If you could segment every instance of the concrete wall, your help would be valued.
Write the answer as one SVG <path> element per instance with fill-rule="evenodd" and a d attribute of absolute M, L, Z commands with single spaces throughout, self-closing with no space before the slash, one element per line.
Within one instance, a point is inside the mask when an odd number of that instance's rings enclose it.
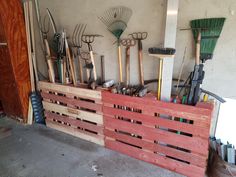
<path fill-rule="evenodd" d="M 129 7 L 133 10 L 133 15 L 131 18 L 127 29 L 123 35 L 125 38 L 130 32 L 147 31 L 149 34 L 148 38 L 143 42 L 144 50 L 144 71 L 145 79 L 157 78 L 157 71 L 158 62 L 152 58 L 148 57 L 147 52 L 147 48 L 154 46 L 160 46 L 163 42 L 165 15 L 165 0 L 89 0 L 39 0 L 42 16 L 46 13 L 45 9 L 48 8 L 50 9 L 60 30 L 65 28 L 70 38 L 74 28 L 77 23 L 87 23 L 87 29 L 85 33 L 100 34 L 105 37 L 97 39 L 94 45 L 94 49 L 97 54 L 96 59 L 97 67 L 99 64 L 99 55 L 105 55 L 106 73 L 106 79 L 118 79 L 118 70 L 116 50 L 116 45 L 113 45 L 115 38 L 107 31 L 105 26 L 100 21 L 97 17 L 107 9 L 112 6 L 121 5 Z M 224 97 L 236 98 L 236 59 L 235 61 L 236 54 L 234 38 L 236 37 L 236 15 L 235 17 L 236 4 L 236 0 L 200 0 L 196 1 L 192 0 L 180 0 L 180 4 L 178 22 L 178 28 L 188 28 L 190 20 L 198 18 L 215 17 L 226 17 L 227 19 L 223 32 L 218 42 L 213 61 L 207 61 L 205 69 L 206 73 L 206 78 L 203 87 Z M 177 51 L 174 68 L 174 77 L 178 76 L 179 71 L 182 60 L 185 47 L 187 46 L 187 51 L 183 74 L 183 79 L 186 79 L 193 67 L 194 63 L 194 46 L 191 31 L 182 31 L 178 30 L 177 35 L 177 41 L 176 45 Z M 133 48 L 131 52 L 131 83 L 138 83 L 138 74 L 137 49 Z M 41 72 L 46 73 L 46 65 L 41 53 L 38 40 L 37 44 L 39 50 L 37 51 L 39 68 Z M 100 71 L 98 66 L 98 76 Z M 86 51 L 86 46 L 83 47 Z"/>

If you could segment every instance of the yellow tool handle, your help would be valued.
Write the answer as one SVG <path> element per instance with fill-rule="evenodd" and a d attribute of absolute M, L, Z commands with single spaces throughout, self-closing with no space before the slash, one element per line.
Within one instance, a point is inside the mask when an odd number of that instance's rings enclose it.
<path fill-rule="evenodd" d="M 122 82 L 123 82 L 123 78 L 122 67 L 122 60 L 121 51 L 121 47 L 122 46 L 118 45 L 118 57 L 119 71 L 119 81 Z"/>
<path fill-rule="evenodd" d="M 157 96 L 157 100 L 160 100 L 161 98 L 161 91 L 162 81 L 162 77 L 163 63 L 163 59 L 160 59 L 159 68 L 159 74 L 158 79 L 159 77 L 158 86 L 158 91 Z"/>
<path fill-rule="evenodd" d="M 44 39 L 44 42 L 46 51 L 46 55 L 48 67 L 49 77 L 50 82 L 55 83 L 55 74 L 52 61 L 51 59 L 51 55 L 49 45 L 47 39 Z"/>

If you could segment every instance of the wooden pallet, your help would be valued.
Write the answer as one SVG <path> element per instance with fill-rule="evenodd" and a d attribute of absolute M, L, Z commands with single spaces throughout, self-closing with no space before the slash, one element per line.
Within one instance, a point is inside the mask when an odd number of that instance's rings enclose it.
<path fill-rule="evenodd" d="M 45 112 L 46 122 L 47 126 L 58 130 L 75 136 L 100 145 L 104 145 L 103 124 L 102 106 L 101 97 L 101 91 L 97 91 L 75 87 L 45 82 L 39 82 L 39 86 L 43 100 L 43 105 Z"/>
<path fill-rule="evenodd" d="M 207 164 L 208 152 L 208 140 L 213 106 L 208 104 L 202 104 L 195 107 L 184 105 L 157 101 L 152 98 L 142 98 L 132 97 L 114 94 L 107 92 L 102 92 L 104 122 L 105 146 L 111 149 L 128 155 L 135 158 L 154 164 L 178 173 L 191 177 L 204 177 Z M 185 118 L 184 122 L 179 122 L 180 118 Z"/>

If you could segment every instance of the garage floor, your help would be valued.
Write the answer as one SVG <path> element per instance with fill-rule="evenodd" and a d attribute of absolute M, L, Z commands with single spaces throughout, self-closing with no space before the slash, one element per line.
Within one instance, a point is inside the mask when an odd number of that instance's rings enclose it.
<path fill-rule="evenodd" d="M 10 135 L 3 137 L 0 136 L 0 176 L 3 177 L 179 177 L 181 176 L 166 170 L 126 156 L 99 146 L 57 131 L 39 125 L 29 126 L 24 126 L 10 119 L 4 118 L 0 118 L 0 127 L 6 127 L 11 128 Z"/>

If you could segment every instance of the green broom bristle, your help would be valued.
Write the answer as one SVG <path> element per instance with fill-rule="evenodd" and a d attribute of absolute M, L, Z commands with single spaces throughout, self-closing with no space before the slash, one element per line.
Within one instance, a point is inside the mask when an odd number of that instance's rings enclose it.
<path fill-rule="evenodd" d="M 201 46 L 200 55 L 201 60 L 203 60 L 212 59 L 214 51 L 217 41 L 220 36 L 225 20 L 225 18 L 208 18 L 206 19 L 201 19 L 193 20 L 190 22 L 190 26 L 191 26 L 195 42 L 197 41 L 197 39 L 199 31 L 201 31 Z"/>

